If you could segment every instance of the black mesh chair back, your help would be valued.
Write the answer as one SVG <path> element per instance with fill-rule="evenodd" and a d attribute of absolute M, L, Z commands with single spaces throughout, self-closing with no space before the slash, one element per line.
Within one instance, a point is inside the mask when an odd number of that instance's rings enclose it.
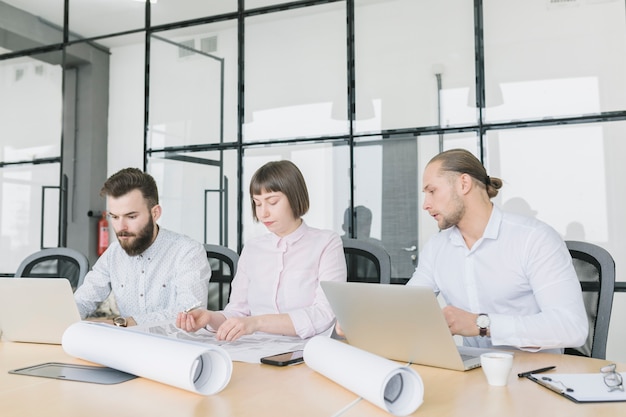
<path fill-rule="evenodd" d="M 89 262 L 87 257 L 81 253 L 73 249 L 67 248 L 48 248 L 30 255 L 21 262 L 16 272 L 15 277 L 56 278 L 65 278 L 69 280 L 74 291 L 82 284 L 85 276 L 89 269 Z"/>
<path fill-rule="evenodd" d="M 230 284 L 236 273 L 239 256 L 235 251 L 227 247 L 213 244 L 204 244 L 205 248 L 212 272 L 211 279 L 209 285 L 209 290 L 208 309 L 215 311 L 223 309 L 228 302 L 230 294 Z"/>
<path fill-rule="evenodd" d="M 348 282 L 362 282 L 390 284 L 391 280 L 391 265 L 390 256 L 382 246 L 363 240 L 347 238 L 342 238 L 348 273 L 347 278 Z"/>
<path fill-rule="evenodd" d="M 565 353 L 602 359 L 606 358 L 606 348 L 615 284 L 615 263 L 608 251 L 596 245 L 590 243 L 577 241 L 565 241 L 573 260 L 573 264 L 580 282 L 589 323 L 589 332 L 587 340 L 583 347 L 565 348 Z"/>

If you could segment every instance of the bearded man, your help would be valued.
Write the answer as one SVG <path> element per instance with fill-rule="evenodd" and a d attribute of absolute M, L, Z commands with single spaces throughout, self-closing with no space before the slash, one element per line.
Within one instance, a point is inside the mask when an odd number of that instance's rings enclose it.
<path fill-rule="evenodd" d="M 190 238 L 162 228 L 156 223 L 162 212 L 158 197 L 158 191 L 155 181 L 150 175 L 135 168 L 126 168 L 112 175 L 105 183 L 100 193 L 107 198 L 109 220 L 117 238 L 102 255 L 85 278 L 84 283 L 75 291 L 75 299 L 82 318 L 87 318 L 112 292 L 121 316 L 112 319 L 113 324 L 123 327 L 154 322 L 174 320 L 178 312 L 197 305 L 206 307 L 211 269 L 203 246 Z"/>
<path fill-rule="evenodd" d="M 454 149 L 436 155 L 427 165 L 423 176 L 424 208 L 437 222 L 440 232 L 431 238 L 421 251 L 417 268 L 407 285 L 428 285 L 446 301 L 444 315 L 452 334 L 463 336 L 464 345 L 487 348 L 494 346 L 533 351 L 562 352 L 564 347 L 577 347 L 585 342 L 589 329 L 580 285 L 565 243 L 553 228 L 536 219 L 505 212 L 491 202 L 503 184 L 501 179 L 489 176 L 480 161 L 470 151 Z"/>

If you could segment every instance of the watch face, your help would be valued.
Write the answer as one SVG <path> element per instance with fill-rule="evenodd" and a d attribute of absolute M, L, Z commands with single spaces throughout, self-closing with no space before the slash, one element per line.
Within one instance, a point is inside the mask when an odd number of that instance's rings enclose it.
<path fill-rule="evenodd" d="M 478 327 L 482 328 L 486 328 L 489 326 L 490 322 L 490 320 L 488 316 L 483 314 L 481 315 L 479 315 L 476 321 Z"/>
<path fill-rule="evenodd" d="M 114 324 L 120 327 L 126 327 L 126 319 L 123 317 L 117 317 L 113 319 Z"/>

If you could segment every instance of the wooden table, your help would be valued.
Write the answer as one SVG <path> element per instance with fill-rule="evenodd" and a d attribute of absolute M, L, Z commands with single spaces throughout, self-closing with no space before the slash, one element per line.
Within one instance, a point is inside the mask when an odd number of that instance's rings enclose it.
<path fill-rule="evenodd" d="M 224 390 L 212 396 L 204 396 L 142 378 L 115 385 L 102 385 L 9 374 L 9 370 L 47 362 L 88 363 L 69 356 L 58 345 L 42 345 L 23 343 L 0 343 L 0 417 L 30 417 L 35 416 L 62 417 L 107 417 L 138 416 L 165 417 L 210 416 L 222 417 L 235 416 L 317 416 L 334 416 L 358 398 L 355 394 L 334 383 L 303 364 L 284 368 L 235 362 L 231 380 Z M 512 416 L 535 417 L 618 416 L 626 414 L 626 403 L 576 404 L 526 379 L 518 379 L 516 373 L 555 364 L 559 373 L 597 372 L 607 361 L 564 355 L 516 353 L 513 371 L 507 387 L 490 387 L 480 369 L 464 372 L 460 372 L 415 365 L 414 369 L 421 375 L 425 386 L 424 404 L 412 415 L 434 417 Z M 341 413 L 341 417 L 386 416 L 390 414 L 362 399 Z M 619 364 L 618 371 L 624 371 L 626 366 Z"/>

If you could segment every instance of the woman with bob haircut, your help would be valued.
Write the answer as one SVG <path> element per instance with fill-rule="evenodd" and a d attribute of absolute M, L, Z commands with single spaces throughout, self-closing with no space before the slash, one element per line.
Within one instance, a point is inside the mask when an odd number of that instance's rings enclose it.
<path fill-rule="evenodd" d="M 309 198 L 306 184 L 300 170 L 290 160 L 268 162 L 256 171 L 250 182 L 250 192 L 253 217 L 256 222 L 262 222 L 270 233 L 247 241 L 240 256 L 236 275 L 232 281 L 229 302 L 221 312 L 202 309 L 179 313 L 176 322 L 177 327 L 192 332 L 204 328 L 215 332 L 218 340 L 233 341 L 244 335 L 260 332 L 309 338 L 330 328 L 334 321 L 335 317 L 320 285 L 320 281 L 346 281 L 347 271 L 341 238 L 333 231 L 316 229 L 308 226 L 301 217 L 309 210 Z"/>

